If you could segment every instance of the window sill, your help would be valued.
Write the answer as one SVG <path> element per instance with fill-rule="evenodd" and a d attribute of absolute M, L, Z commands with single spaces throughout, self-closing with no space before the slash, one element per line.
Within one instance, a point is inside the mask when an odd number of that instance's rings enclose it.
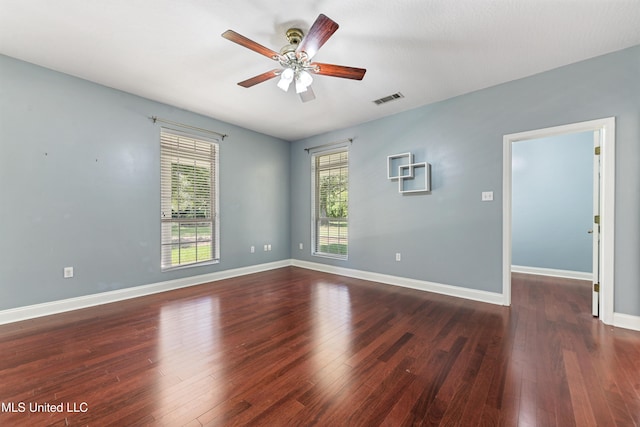
<path fill-rule="evenodd" d="M 313 256 L 338 260 L 342 260 L 344 261 L 348 260 L 348 255 L 343 255 L 345 256 L 332 254 L 322 253 L 318 253 L 316 252 L 311 254 Z"/>
<path fill-rule="evenodd" d="M 165 268 L 161 268 L 161 272 L 166 272 L 185 269 L 196 267 L 206 266 L 211 265 L 217 264 L 220 262 L 218 258 L 217 260 L 213 260 L 193 263 L 182 265 L 173 266 Z"/>

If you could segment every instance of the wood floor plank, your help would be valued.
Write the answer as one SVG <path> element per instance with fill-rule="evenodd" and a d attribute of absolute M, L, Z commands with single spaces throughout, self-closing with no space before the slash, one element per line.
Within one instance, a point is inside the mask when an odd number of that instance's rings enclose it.
<path fill-rule="evenodd" d="M 593 410 L 589 401 L 588 395 L 581 371 L 580 371 L 577 358 L 574 352 L 563 350 L 563 358 L 567 375 L 573 411 L 577 426 L 590 425 L 597 425 Z"/>
<path fill-rule="evenodd" d="M 591 290 L 588 282 L 519 274 L 512 275 L 512 307 L 502 307 L 293 267 L 289 267 L 57 315 L 0 326 L 0 426 L 96 425 L 219 426 L 249 425 L 338 426 L 608 426 L 640 426 L 640 333 L 604 325 L 590 315 Z M 84 405 L 85 411 L 29 411 L 29 404 Z"/>

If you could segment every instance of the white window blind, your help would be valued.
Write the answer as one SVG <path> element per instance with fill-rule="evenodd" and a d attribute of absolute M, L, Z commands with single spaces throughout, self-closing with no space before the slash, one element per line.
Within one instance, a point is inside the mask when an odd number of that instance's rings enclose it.
<path fill-rule="evenodd" d="M 219 261 L 219 240 L 217 207 L 218 179 L 218 143 L 163 128 L 161 133 L 161 265 L 163 270 L 184 266 L 215 262 Z"/>
<path fill-rule="evenodd" d="M 313 190 L 314 194 L 313 201 L 313 254 L 318 255 L 346 259 L 348 254 L 348 179 L 349 175 L 348 162 L 348 149 L 323 153 L 315 153 L 312 159 L 313 165 Z"/>

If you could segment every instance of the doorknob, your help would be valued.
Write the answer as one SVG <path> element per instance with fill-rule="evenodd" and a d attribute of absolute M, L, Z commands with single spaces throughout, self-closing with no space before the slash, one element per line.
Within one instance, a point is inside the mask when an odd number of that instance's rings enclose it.
<path fill-rule="evenodd" d="M 592 234 L 593 233 L 593 229 L 589 229 L 591 230 L 588 230 L 588 234 Z"/>

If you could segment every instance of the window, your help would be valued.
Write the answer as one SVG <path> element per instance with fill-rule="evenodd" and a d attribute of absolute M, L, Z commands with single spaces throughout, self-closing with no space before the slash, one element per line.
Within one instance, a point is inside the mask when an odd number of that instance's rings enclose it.
<path fill-rule="evenodd" d="M 178 267 L 217 262 L 219 258 L 219 239 L 217 215 L 218 155 L 218 143 L 163 128 L 161 132 L 161 262 L 162 271 Z"/>
<path fill-rule="evenodd" d="M 315 153 L 312 158 L 313 204 L 313 228 L 312 232 L 313 240 L 313 254 L 317 255 L 343 259 L 347 259 L 348 249 L 348 150 L 344 148 L 338 151 Z"/>

